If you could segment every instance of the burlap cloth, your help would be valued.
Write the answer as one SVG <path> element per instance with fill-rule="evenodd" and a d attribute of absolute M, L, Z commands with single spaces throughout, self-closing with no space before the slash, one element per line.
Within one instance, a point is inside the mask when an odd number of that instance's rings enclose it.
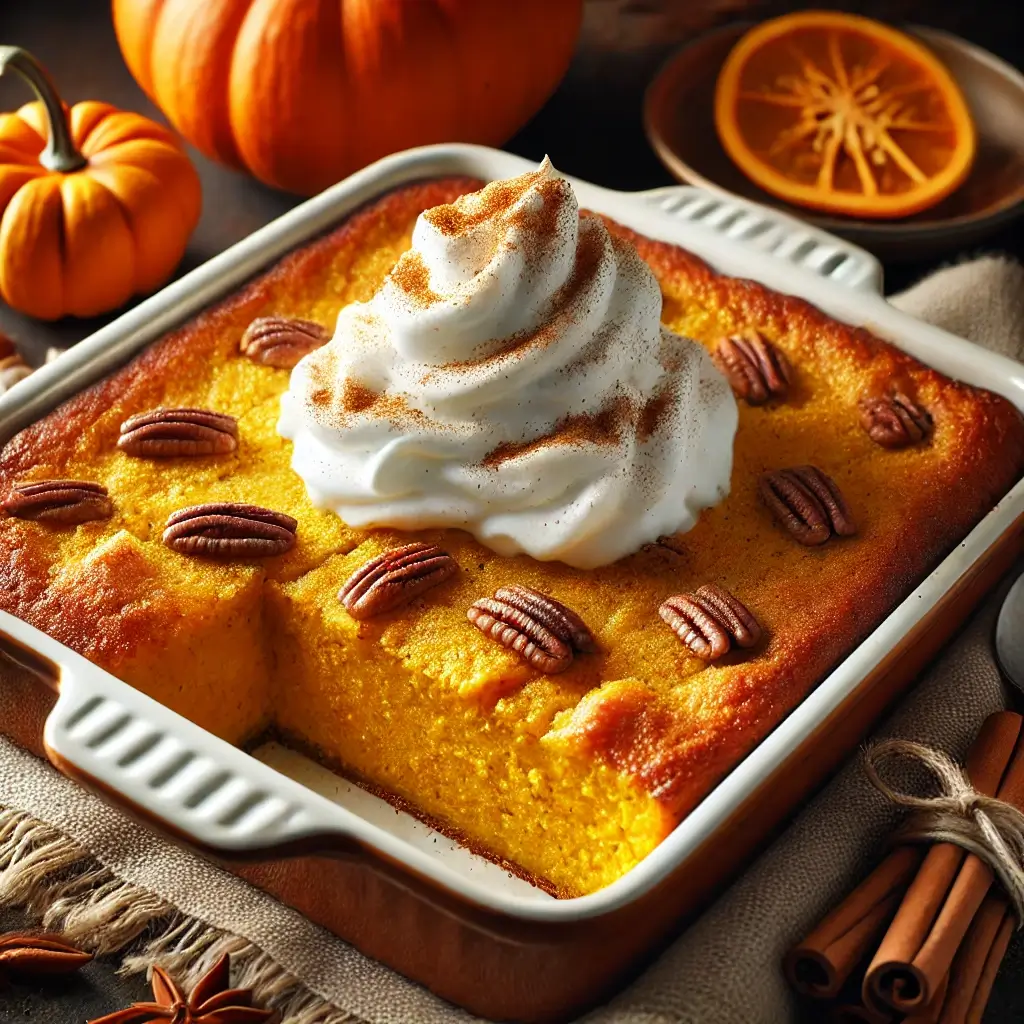
<path fill-rule="evenodd" d="M 358 1020 L 374 1024 L 438 1024 L 472 1019 L 354 950 L 267 896 L 191 854 L 164 843 L 5 740 L 0 742 L 0 901 L 29 902 L 52 923 L 113 950 L 149 924 L 150 944 L 128 964 L 139 967 L 159 957 L 181 970 L 191 961 L 194 971 L 222 948 L 235 950 L 246 981 L 286 1002 L 293 1021 Z M 855 763 L 849 764 L 742 877 L 633 986 L 587 1018 L 588 1024 L 631 1024 L 780 1022 L 795 1014 L 778 968 L 781 955 L 852 883 L 895 818 Z M 994 599 L 977 616 L 880 731 L 922 741 L 960 756 L 983 718 L 1007 701 L 991 653 Z M 1024 358 L 1024 269 L 992 258 L 944 269 L 895 300 L 900 307 L 978 343 L 1019 359 Z M 155 920 L 165 921 L 163 935 L 151 940 Z M 342 1013 L 330 1013 L 324 1000 Z"/>

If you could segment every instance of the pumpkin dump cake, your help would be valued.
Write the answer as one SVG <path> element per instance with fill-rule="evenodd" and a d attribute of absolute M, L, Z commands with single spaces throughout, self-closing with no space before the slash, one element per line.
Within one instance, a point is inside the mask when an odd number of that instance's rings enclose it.
<path fill-rule="evenodd" d="M 1024 469 L 1024 423 L 1007 401 L 946 379 L 867 333 L 835 323 L 804 302 L 716 273 L 685 251 L 578 212 L 569 187 L 546 168 L 458 202 L 480 183 L 457 178 L 406 186 L 384 197 L 9 441 L 0 456 L 6 518 L 0 520 L 0 603 L 188 718 L 237 745 L 273 731 L 563 895 L 595 891 L 634 866 L 882 618 L 1012 485 Z"/>

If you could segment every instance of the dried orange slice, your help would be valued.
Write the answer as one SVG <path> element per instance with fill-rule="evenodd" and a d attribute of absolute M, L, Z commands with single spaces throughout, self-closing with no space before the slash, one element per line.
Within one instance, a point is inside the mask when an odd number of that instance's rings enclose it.
<path fill-rule="evenodd" d="M 905 34 L 866 18 L 834 12 L 806 11 L 761 23 L 741 38 L 728 57 L 716 83 L 715 122 L 725 150 L 745 174 L 765 190 L 793 204 L 865 218 L 898 218 L 926 209 L 953 191 L 967 176 L 976 150 L 975 129 L 964 97 L 948 70 L 925 46 Z"/>

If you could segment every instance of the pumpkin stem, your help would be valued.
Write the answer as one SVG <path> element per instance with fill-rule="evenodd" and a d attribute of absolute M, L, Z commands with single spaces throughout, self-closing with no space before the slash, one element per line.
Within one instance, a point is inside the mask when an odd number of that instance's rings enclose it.
<path fill-rule="evenodd" d="M 73 143 L 65 109 L 54 84 L 46 70 L 29 52 L 19 47 L 0 46 L 0 76 L 12 69 L 27 82 L 45 108 L 49 129 L 47 144 L 39 156 L 39 164 L 54 172 L 68 173 L 83 167 L 87 162 Z"/>

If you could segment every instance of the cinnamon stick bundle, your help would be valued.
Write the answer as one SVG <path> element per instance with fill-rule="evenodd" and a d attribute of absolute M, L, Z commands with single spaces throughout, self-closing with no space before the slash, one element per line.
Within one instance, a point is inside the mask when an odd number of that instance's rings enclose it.
<path fill-rule="evenodd" d="M 880 1010 L 864 1003 L 859 985 L 852 991 L 847 992 L 830 1007 L 826 1020 L 831 1024 L 889 1024 L 898 1020 L 905 1024 L 940 1024 L 940 1019 L 952 980 L 948 978 L 942 981 L 931 1002 L 917 1013 L 910 1016 L 901 1017 L 888 1010 Z"/>
<path fill-rule="evenodd" d="M 837 996 L 856 966 L 862 963 L 872 944 L 880 938 L 923 860 L 925 851 L 921 847 L 902 846 L 893 849 L 865 880 L 800 943 L 788 952 L 784 961 L 784 971 L 793 991 L 810 998 L 829 999 Z"/>
<path fill-rule="evenodd" d="M 948 843 L 938 843 L 930 849 L 907 892 L 866 973 L 863 988 L 864 1003 L 880 1010 L 888 1009 L 909 1015 L 919 1012 L 931 1002 L 946 975 L 994 879 L 991 869 L 976 856 Z M 1022 717 L 1008 711 L 989 716 L 983 726 L 968 758 L 968 775 L 976 791 L 1024 808 L 1024 743 L 1018 744 L 1022 729 Z"/>
<path fill-rule="evenodd" d="M 890 1011 L 881 1012 L 874 1008 L 865 1005 L 861 997 L 861 987 L 866 961 L 862 961 L 854 970 L 835 998 L 824 1000 L 813 997 L 805 1003 L 798 1017 L 802 1021 L 826 1024 L 892 1024 L 899 1018 Z"/>
<path fill-rule="evenodd" d="M 831 999 L 837 996 L 856 967 L 863 963 L 902 902 L 912 880 L 923 871 L 926 851 L 923 847 L 902 846 L 892 850 L 873 872 L 800 943 L 788 952 L 783 965 L 787 979 L 796 993 L 815 999 Z M 991 715 L 982 726 L 968 753 L 966 771 L 973 786 L 980 792 L 994 794 L 1011 756 L 1022 727 L 1022 718 L 1008 711 Z M 932 863 L 930 870 L 934 879 L 946 878 L 943 896 L 965 857 L 961 848 L 941 843 L 926 854 Z M 880 1000 L 865 1001 L 877 1018 L 890 1019 L 893 1010 Z M 922 931 L 934 916 L 934 911 L 924 910 L 929 919 L 918 926 Z M 851 1014 L 857 1011 L 853 1004 L 846 1007 Z M 929 999 L 922 999 L 918 1007 L 924 1007 Z"/>
<path fill-rule="evenodd" d="M 981 1024 L 982 1019 L 996 974 L 1004 956 L 1015 925 L 1015 919 L 1004 896 L 999 892 L 987 897 L 973 919 L 964 940 L 955 957 L 949 974 L 942 981 L 928 1006 L 916 1013 L 903 1018 L 903 1024 Z M 876 1012 L 865 1007 L 863 1019 L 855 1016 L 835 1017 L 837 1021 L 871 1020 L 870 1014 Z M 878 1019 L 893 1020 L 892 1015 Z"/>

